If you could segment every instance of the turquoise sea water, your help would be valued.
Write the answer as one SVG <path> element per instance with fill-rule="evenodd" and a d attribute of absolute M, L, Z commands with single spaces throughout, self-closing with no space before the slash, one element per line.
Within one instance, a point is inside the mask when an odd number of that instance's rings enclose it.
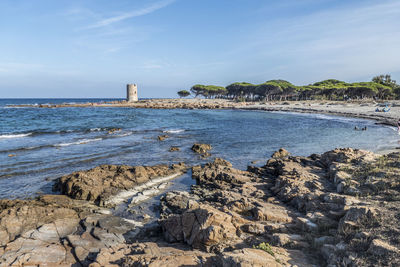
<path fill-rule="evenodd" d="M 396 146 L 399 138 L 393 128 L 375 125 L 373 121 L 330 116 L 233 110 L 163 110 L 120 108 L 64 108 L 52 109 L 30 108 L 9 108 L 7 104 L 29 104 L 100 101 L 83 99 L 0 99 L 0 198 L 21 198 L 33 196 L 38 192 L 50 193 L 54 178 L 78 170 L 87 169 L 103 164 L 150 165 L 164 163 L 169 164 L 183 161 L 190 165 L 207 162 L 189 150 L 194 142 L 210 143 L 213 147 L 212 157 L 222 157 L 232 162 L 235 167 L 243 169 L 252 161 L 259 160 L 258 164 L 263 164 L 275 150 L 284 147 L 294 154 L 307 156 L 313 153 L 321 153 L 337 147 L 352 147 L 377 151 Z M 188 188 L 192 182 L 189 174 L 179 178 L 174 189 Z M 157 140 L 157 135 L 166 134 L 171 137 L 162 142 Z M 177 146 L 182 149 L 178 152 L 168 152 L 170 146 Z M 354 131 L 355 126 L 361 127 L 368 126 L 368 131 Z M 121 131 L 110 134 L 108 130 L 121 127 Z"/>

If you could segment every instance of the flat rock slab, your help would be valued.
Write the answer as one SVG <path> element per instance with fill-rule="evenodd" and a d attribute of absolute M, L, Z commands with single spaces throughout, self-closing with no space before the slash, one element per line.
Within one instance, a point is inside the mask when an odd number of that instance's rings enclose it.
<path fill-rule="evenodd" d="M 170 166 L 165 165 L 145 166 L 128 166 L 124 165 L 120 166 L 114 165 L 102 165 L 89 170 L 75 172 L 69 175 L 64 176 L 58 179 L 56 183 L 55 188 L 59 190 L 64 194 L 74 199 L 84 200 L 95 203 L 102 206 L 111 197 L 122 191 L 127 190 L 144 183 L 154 178 L 168 176 L 182 172 L 185 168 L 184 164 L 174 164 Z"/>

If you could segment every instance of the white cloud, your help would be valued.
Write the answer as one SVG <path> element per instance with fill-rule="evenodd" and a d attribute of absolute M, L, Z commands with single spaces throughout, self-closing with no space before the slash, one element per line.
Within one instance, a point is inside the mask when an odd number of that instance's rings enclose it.
<path fill-rule="evenodd" d="M 152 13 L 169 5 L 176 1 L 174 0 L 163 0 L 165 1 L 160 1 L 153 4 L 147 7 L 129 12 L 121 14 L 117 16 L 112 17 L 105 19 L 100 20 L 93 24 L 86 27 L 86 29 L 92 29 L 104 27 L 124 20 L 132 18 L 146 15 Z"/>
<path fill-rule="evenodd" d="M 281 19 L 274 21 L 268 21 L 261 27 L 250 35 L 248 39 L 253 40 L 237 47 L 231 54 L 249 54 L 243 68 L 255 68 L 259 70 L 258 77 L 272 78 L 276 75 L 299 82 L 304 82 L 327 78 L 334 78 L 352 80 L 371 76 L 382 73 L 394 73 L 400 71 L 400 55 L 399 51 L 400 43 L 400 2 L 392 0 L 376 2 L 367 1 L 354 5 L 348 5 L 337 8 L 332 8 L 308 15 Z"/>

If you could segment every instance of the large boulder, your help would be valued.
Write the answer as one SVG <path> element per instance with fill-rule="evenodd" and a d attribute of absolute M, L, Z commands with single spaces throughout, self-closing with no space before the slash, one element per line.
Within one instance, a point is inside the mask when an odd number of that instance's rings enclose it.
<path fill-rule="evenodd" d="M 133 166 L 102 165 L 89 170 L 76 172 L 59 178 L 56 183 L 55 188 L 61 191 L 61 193 L 69 196 L 73 198 L 93 202 L 99 205 L 105 205 L 105 202 L 111 197 L 122 191 L 129 190 L 136 186 L 147 182 L 150 180 L 161 177 L 166 177 L 174 175 L 179 175 L 185 168 L 184 164 L 175 164 L 170 167 L 166 165 L 144 166 Z"/>
<path fill-rule="evenodd" d="M 368 151 L 350 148 L 337 148 L 337 149 L 326 152 L 325 153 L 321 155 L 321 162 L 325 164 L 328 168 L 333 162 L 340 163 L 356 163 L 362 161 L 373 161 L 378 156 L 373 153 Z"/>
<path fill-rule="evenodd" d="M 218 247 L 219 245 L 231 243 L 238 239 L 236 234 L 237 230 L 237 225 L 234 218 L 230 215 L 207 205 L 200 205 L 200 207 L 192 210 L 188 210 L 183 213 L 184 214 L 171 216 L 166 219 L 161 221 L 161 225 L 163 230 L 165 239 L 170 242 L 176 242 L 183 241 L 190 245 L 194 248 L 198 248 L 207 251 Z"/>
<path fill-rule="evenodd" d="M 30 230 L 35 229 L 45 224 L 62 219 L 68 219 L 75 221 L 78 217 L 78 213 L 74 209 L 53 203 L 47 203 L 37 200 L 30 201 L 26 200 L 0 200 L 0 246 L 3 246 L 12 241 L 19 236 Z M 60 196 L 55 199 L 66 199 L 64 196 Z"/>
<path fill-rule="evenodd" d="M 286 149 L 282 148 L 281 147 L 278 151 L 274 152 L 271 156 L 271 158 L 285 158 L 289 156 L 290 154 Z"/>
<path fill-rule="evenodd" d="M 195 143 L 192 147 L 191 149 L 196 153 L 200 154 L 209 155 L 208 152 L 208 151 L 212 149 L 212 146 L 209 144 L 207 144 Z"/>

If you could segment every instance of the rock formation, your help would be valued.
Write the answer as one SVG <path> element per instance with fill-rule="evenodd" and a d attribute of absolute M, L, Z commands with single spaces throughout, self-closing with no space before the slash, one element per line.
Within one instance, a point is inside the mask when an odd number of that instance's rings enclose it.
<path fill-rule="evenodd" d="M 108 204 L 110 198 L 122 192 L 130 190 L 136 186 L 161 177 L 172 177 L 180 175 L 185 169 L 184 164 L 174 164 L 171 166 L 164 165 L 150 166 L 128 166 L 104 165 L 85 171 L 76 172 L 62 177 L 57 180 L 54 188 L 61 191 L 61 193 L 71 197 L 71 198 L 85 200 L 96 203 L 97 205 L 104 206 Z"/>
<path fill-rule="evenodd" d="M 106 200 L 134 187 L 148 183 L 160 176 L 182 173 L 183 165 L 139 167 L 104 165 L 93 169 L 64 176 L 57 181 L 57 186 L 64 195 L 45 195 L 33 200 L 0 200 L 0 266 L 19 265 L 34 265 L 133 266 L 398 266 L 400 262 L 400 196 L 399 189 L 400 153 L 394 153 L 384 156 L 356 149 L 336 149 L 320 155 L 314 154 L 309 157 L 294 157 L 281 149 L 261 167 L 249 166 L 247 171 L 235 169 L 228 161 L 218 158 L 208 164 L 192 167 L 192 174 L 197 183 L 190 192 L 170 191 L 160 198 L 160 217 L 157 224 L 133 221 L 109 214 L 110 210 L 100 207 Z"/>
<path fill-rule="evenodd" d="M 207 152 L 212 149 L 212 146 L 208 144 L 204 144 L 196 143 L 191 148 L 194 152 L 202 155 L 202 157 L 209 157 L 211 154 Z"/>

